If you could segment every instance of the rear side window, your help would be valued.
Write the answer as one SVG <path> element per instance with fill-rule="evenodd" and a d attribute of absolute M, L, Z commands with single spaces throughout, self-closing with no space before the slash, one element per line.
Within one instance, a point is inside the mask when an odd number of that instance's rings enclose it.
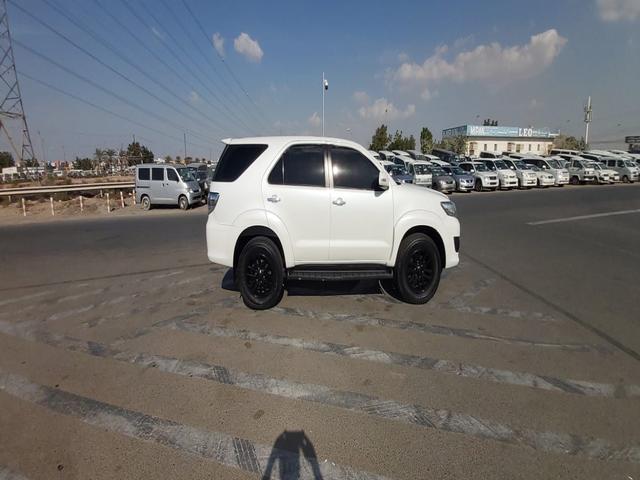
<path fill-rule="evenodd" d="M 227 145 L 223 152 L 213 175 L 213 182 L 232 182 L 239 178 L 256 159 L 267 149 L 267 145 L 259 144 L 240 144 L 238 145 Z"/>
<path fill-rule="evenodd" d="M 324 146 L 316 145 L 296 145 L 289 148 L 280 158 L 272 170 L 268 178 L 269 184 L 282 185 L 309 186 L 314 186 L 325 187 Z"/>
<path fill-rule="evenodd" d="M 332 170 L 334 187 L 339 188 L 348 188 L 355 189 L 376 190 L 378 185 L 379 171 L 370 160 L 359 152 L 350 148 L 340 147 L 331 147 Z"/>
<path fill-rule="evenodd" d="M 161 181 L 165 180 L 164 179 L 164 168 L 152 168 L 152 180 Z"/>
<path fill-rule="evenodd" d="M 138 171 L 138 179 L 141 180 L 149 180 L 150 178 L 150 169 L 148 168 L 139 168 Z"/>

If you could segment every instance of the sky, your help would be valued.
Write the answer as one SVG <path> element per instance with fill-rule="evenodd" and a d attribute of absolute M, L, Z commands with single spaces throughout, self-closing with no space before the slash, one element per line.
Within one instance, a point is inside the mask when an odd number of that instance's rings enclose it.
<path fill-rule="evenodd" d="M 184 156 L 184 138 L 188 156 L 216 159 L 222 150 L 222 138 L 274 134 L 322 134 L 322 72 L 330 84 L 325 96 L 325 134 L 352 139 L 367 146 L 376 127 L 382 123 L 416 137 L 426 125 L 438 139 L 445 128 L 495 119 L 502 125 L 547 128 L 578 136 L 584 135 L 583 109 L 587 96 L 592 95 L 593 119 L 590 129 L 593 146 L 621 147 L 625 135 L 640 134 L 640 0 L 491 1 L 456 0 L 420 2 L 310 1 L 101 0 L 7 0 L 9 19 L 22 97 L 36 155 L 49 161 L 91 156 L 96 148 L 124 148 L 134 137 L 158 155 Z M 1 139 L 0 148 L 7 149 L 7 140 Z"/>

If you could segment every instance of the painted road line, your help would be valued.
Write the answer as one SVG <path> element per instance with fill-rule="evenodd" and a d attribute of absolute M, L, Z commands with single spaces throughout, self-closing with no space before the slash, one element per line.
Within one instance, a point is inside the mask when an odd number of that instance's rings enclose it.
<path fill-rule="evenodd" d="M 0 465 L 0 480 L 27 480 L 27 477 L 24 476 L 11 469 L 8 467 Z"/>
<path fill-rule="evenodd" d="M 180 320 L 171 319 L 157 323 L 155 328 L 165 328 L 223 338 L 236 338 L 244 340 L 260 342 L 335 356 L 341 356 L 353 359 L 431 370 L 442 373 L 512 385 L 570 394 L 615 398 L 634 397 L 640 396 L 640 385 L 618 385 L 560 378 L 551 376 L 497 369 L 436 358 L 369 349 L 351 345 L 321 342 L 277 335 L 272 335 L 211 325 L 193 321 L 184 314 Z M 135 337 L 146 334 L 150 330 L 141 330 Z"/>
<path fill-rule="evenodd" d="M 217 365 L 151 354 L 117 350 L 101 344 L 55 335 L 41 334 L 39 340 L 52 346 L 104 358 L 108 358 L 177 375 L 200 378 L 264 394 L 268 394 L 290 399 L 307 401 L 403 423 L 523 446 L 550 453 L 581 455 L 602 460 L 617 460 L 640 463 L 640 446 L 615 446 L 605 439 L 583 438 L 577 435 L 553 432 L 538 432 L 531 430 L 514 428 L 508 425 L 465 414 L 378 398 L 370 395 L 334 389 L 324 385 L 304 383 L 244 372 Z"/>
<path fill-rule="evenodd" d="M 586 215 L 569 217 L 546 220 L 533 222 L 528 222 L 527 225 L 535 226 L 540 225 L 575 221 L 606 217 L 638 213 L 640 213 L 640 209 L 634 209 L 632 210 L 625 210 Z"/>
<path fill-rule="evenodd" d="M 234 437 L 225 433 L 205 430 L 120 407 L 58 389 L 34 383 L 22 376 L 7 373 L 0 369 L 0 390 L 20 399 L 27 401 L 45 408 L 52 412 L 72 417 L 90 425 L 139 440 L 156 443 L 187 454 L 214 461 L 223 465 L 256 474 L 265 472 L 271 459 L 277 458 L 289 465 L 299 464 L 300 472 L 298 478 L 307 480 L 318 478 L 315 474 L 320 473 L 325 479 L 348 480 L 358 479 L 367 480 L 382 480 L 386 477 L 360 471 L 328 461 L 319 461 L 314 457 L 303 459 L 298 454 L 273 449 L 269 446 L 258 444 L 246 439 Z"/>

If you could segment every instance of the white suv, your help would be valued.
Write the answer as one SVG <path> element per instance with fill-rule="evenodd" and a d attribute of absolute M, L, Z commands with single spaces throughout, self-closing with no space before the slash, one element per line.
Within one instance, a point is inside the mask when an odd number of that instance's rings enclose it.
<path fill-rule="evenodd" d="M 409 184 L 398 185 L 364 148 L 351 141 L 322 137 L 257 137 L 225 140 L 226 146 L 214 174 L 208 199 L 209 213 L 206 230 L 209 261 L 234 268 L 236 282 L 245 304 L 252 309 L 265 309 L 276 305 L 281 298 L 286 280 L 337 280 L 382 279 L 406 302 L 418 304 L 427 302 L 436 293 L 442 269 L 457 266 L 460 229 L 454 204 L 443 194 Z"/>

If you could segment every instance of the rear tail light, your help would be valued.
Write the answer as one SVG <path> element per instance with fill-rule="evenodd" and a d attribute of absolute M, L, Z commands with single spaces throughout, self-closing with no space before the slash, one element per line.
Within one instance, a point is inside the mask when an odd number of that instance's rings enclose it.
<path fill-rule="evenodd" d="M 220 195 L 218 192 L 210 192 L 208 196 L 208 212 L 211 213 L 215 208 L 218 202 Z"/>

